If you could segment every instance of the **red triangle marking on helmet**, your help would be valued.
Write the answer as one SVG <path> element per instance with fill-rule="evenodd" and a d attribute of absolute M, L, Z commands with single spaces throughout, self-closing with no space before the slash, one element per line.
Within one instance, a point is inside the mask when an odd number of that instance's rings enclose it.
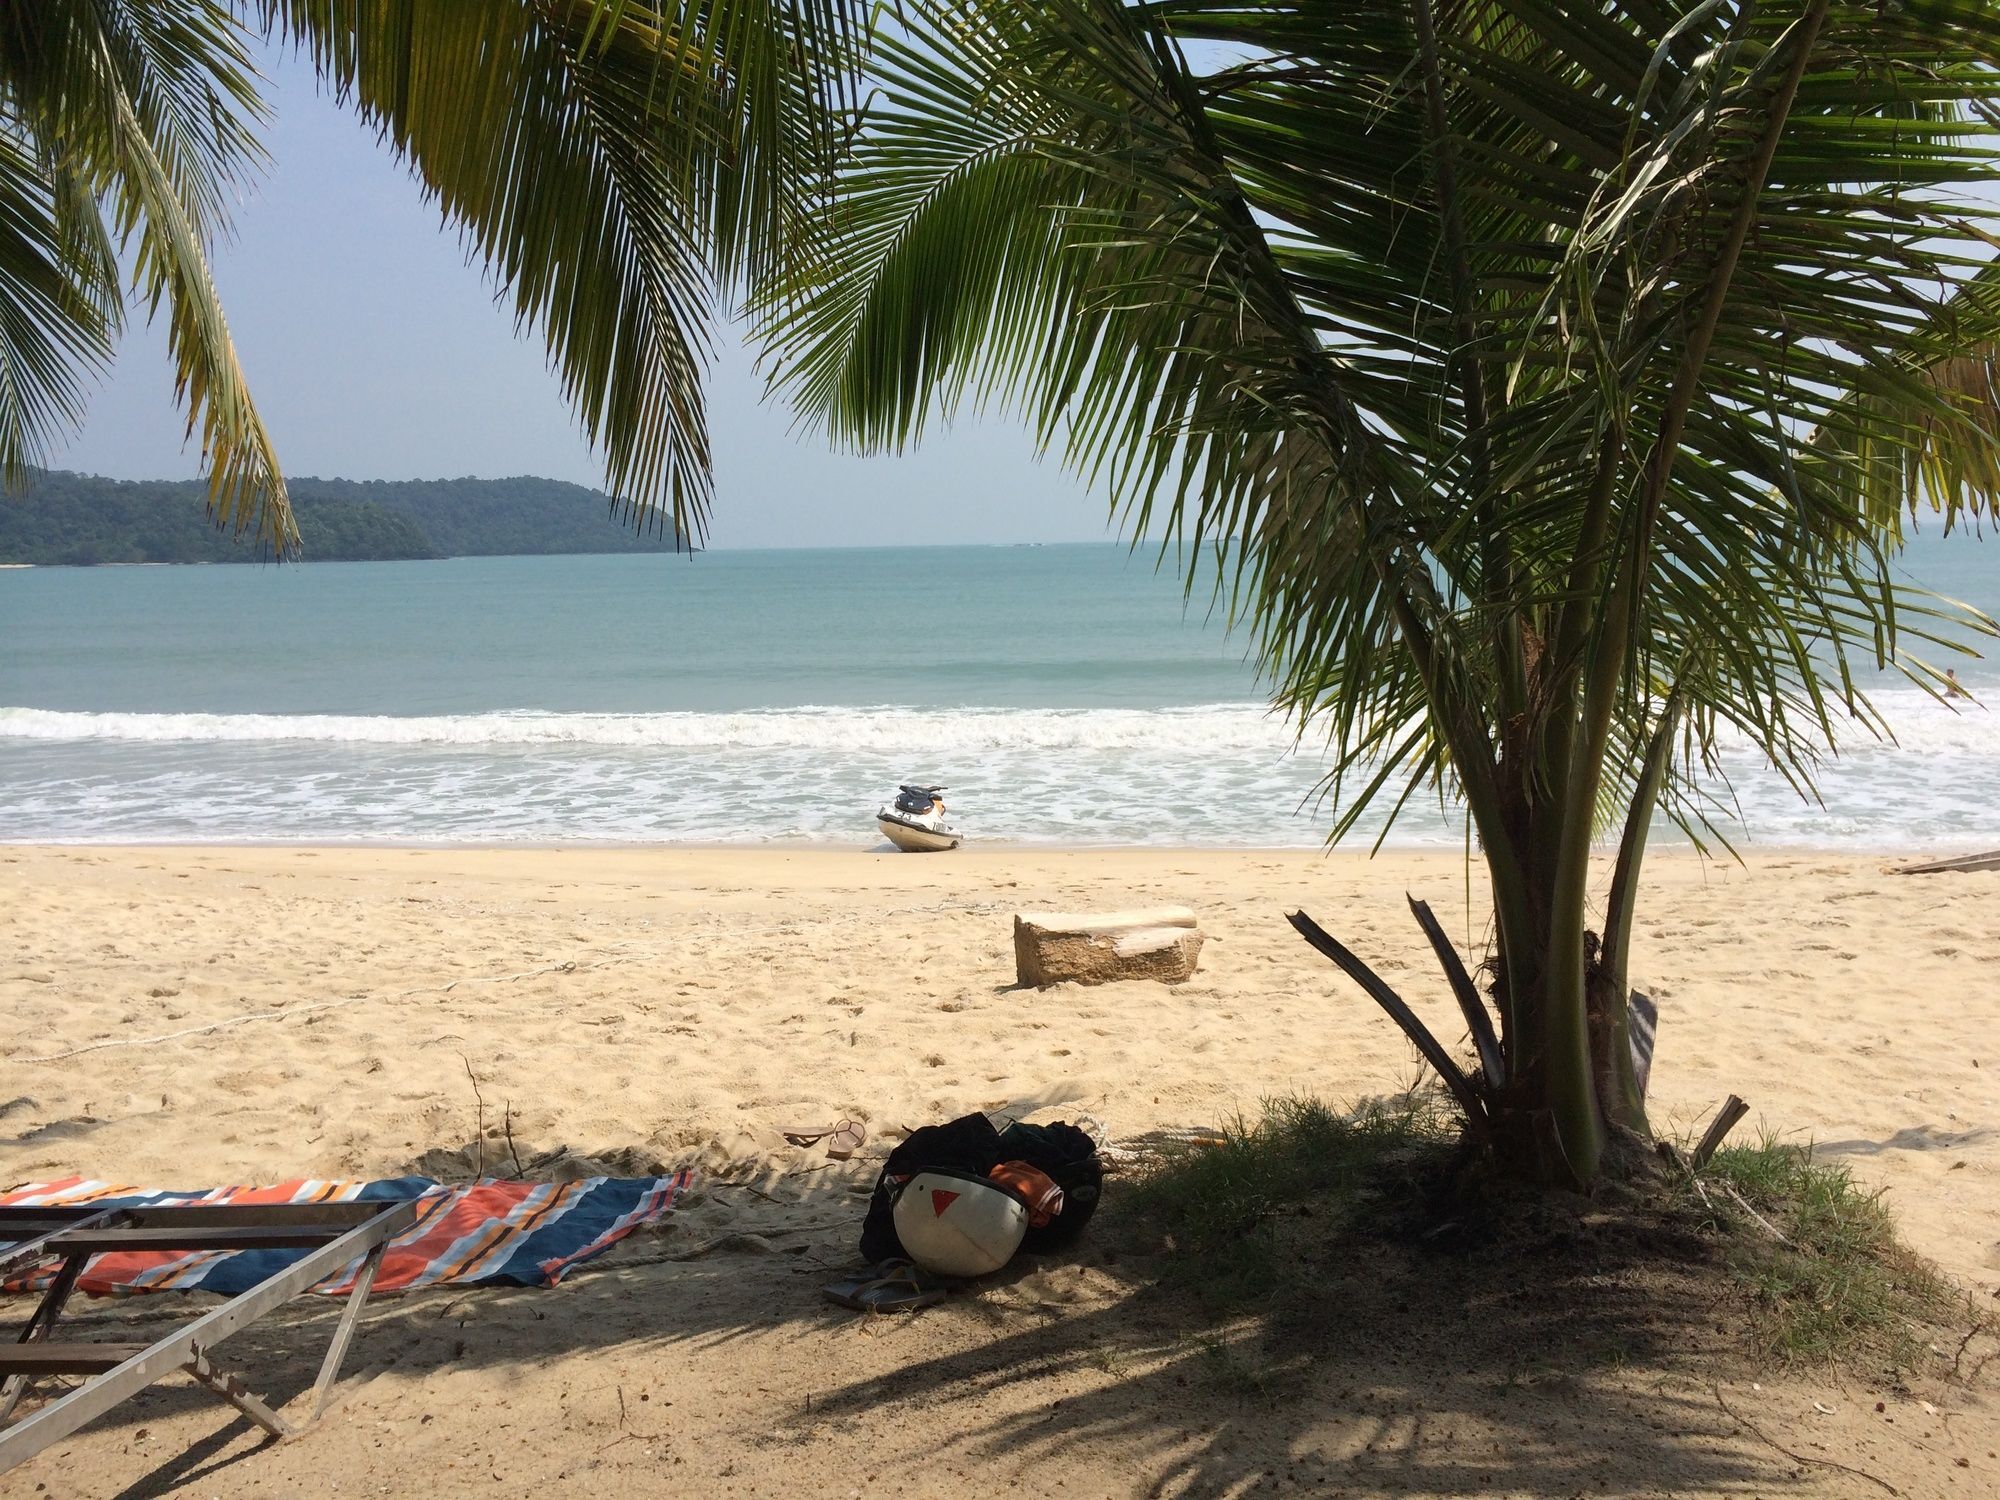
<path fill-rule="evenodd" d="M 955 1191 L 932 1189 L 931 1194 L 934 1212 L 934 1216 L 941 1216 L 946 1210 L 961 1194 Z"/>

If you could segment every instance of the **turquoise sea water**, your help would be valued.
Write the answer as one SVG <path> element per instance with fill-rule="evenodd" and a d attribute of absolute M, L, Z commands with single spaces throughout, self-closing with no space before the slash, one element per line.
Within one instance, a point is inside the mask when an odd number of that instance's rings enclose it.
<path fill-rule="evenodd" d="M 496 558 L 420 563 L 0 571 L 0 838 L 71 840 L 809 840 L 869 847 L 874 809 L 899 780 L 943 781 L 970 837 L 1044 842 L 1277 845 L 1318 843 L 1328 818 L 1310 802 L 1322 760 L 1264 710 L 1245 638 L 1229 636 L 1142 552 L 1087 546 L 714 552 L 695 557 Z M 1902 743 L 1892 748 L 1859 741 L 1826 769 L 1827 808 L 1807 806 L 1739 750 L 1727 764 L 1752 842 L 1881 847 L 1999 845 L 2000 728 L 1981 707 L 1954 714 L 1904 685 L 1881 692 Z M 1930 586 L 2000 613 L 2000 544 L 1923 538 L 1910 553 L 1910 569 Z M 1457 843 L 1463 830 L 1437 807 L 1411 807 L 1392 842 Z M 2000 673 L 1987 661 L 1959 662 L 1968 687 L 2000 701 Z"/>

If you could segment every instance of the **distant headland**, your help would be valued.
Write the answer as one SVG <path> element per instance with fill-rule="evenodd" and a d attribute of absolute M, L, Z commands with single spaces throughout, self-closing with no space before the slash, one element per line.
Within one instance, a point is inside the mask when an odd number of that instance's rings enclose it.
<path fill-rule="evenodd" d="M 381 561 L 469 556 L 598 553 L 656 553 L 692 550 L 665 526 L 637 531 L 602 491 L 550 478 L 524 478 L 380 481 L 302 478 L 290 481 L 289 490 L 307 561 Z M 205 513 L 202 481 L 123 481 L 64 471 L 41 471 L 23 493 L 0 496 L 0 565 L 78 566 L 144 563 L 225 563 L 270 561 L 269 546 L 216 529 Z"/>

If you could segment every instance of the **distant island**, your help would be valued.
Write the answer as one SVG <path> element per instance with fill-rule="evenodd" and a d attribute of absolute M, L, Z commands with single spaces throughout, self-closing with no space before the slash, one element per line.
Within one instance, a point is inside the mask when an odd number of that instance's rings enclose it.
<path fill-rule="evenodd" d="M 642 532 L 616 514 L 609 496 L 584 486 L 534 476 L 496 479 L 373 481 L 301 478 L 290 481 L 290 493 L 307 561 L 374 561 L 493 555 L 672 552 L 684 549 L 664 525 Z M 202 481 L 122 481 L 63 471 L 43 471 L 22 494 L 0 497 L 0 564 L 73 565 L 152 563 L 230 563 L 270 561 L 269 546 L 216 529 L 205 513 Z"/>

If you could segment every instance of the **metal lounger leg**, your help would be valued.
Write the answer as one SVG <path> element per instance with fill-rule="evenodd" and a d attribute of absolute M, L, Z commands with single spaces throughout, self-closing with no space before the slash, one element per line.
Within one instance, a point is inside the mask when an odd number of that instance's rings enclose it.
<path fill-rule="evenodd" d="M 252 1421 L 272 1436 L 281 1438 L 289 1435 L 295 1430 L 261 1399 L 247 1389 L 236 1376 L 213 1366 L 202 1351 L 197 1349 L 183 1368 L 193 1379 L 210 1391 L 228 1401 Z"/>
<path fill-rule="evenodd" d="M 0 1474 L 47 1448 L 174 1370 L 186 1370 L 190 1361 L 301 1292 L 362 1257 L 375 1246 L 408 1228 L 416 1216 L 416 1199 L 382 1205 L 382 1211 L 343 1230 L 337 1238 L 307 1253 L 294 1263 L 158 1339 L 111 1369 L 0 1432 Z"/>
<path fill-rule="evenodd" d="M 90 1257 L 82 1253 L 66 1256 L 60 1269 L 20 1335 L 19 1344 L 46 1340 Z M 4 1426 L 27 1391 L 29 1376 L 17 1375 L 0 1384 L 0 1426 Z"/>
<path fill-rule="evenodd" d="M 416 1221 L 416 1199 L 382 1204 L 382 1211 L 362 1219 L 330 1221 L 341 1235 L 192 1321 L 165 1334 L 117 1366 L 0 1431 L 0 1474 L 56 1443 L 174 1370 L 186 1370 L 191 1359 L 352 1263 Z M 196 1209 L 171 1211 L 187 1216 L 179 1222 L 197 1223 Z M 241 1227 L 249 1210 L 235 1210 L 231 1221 Z"/>
<path fill-rule="evenodd" d="M 385 1243 L 377 1243 L 368 1253 L 349 1295 L 348 1303 L 329 1346 L 313 1391 L 313 1403 L 306 1422 L 316 1421 L 327 1405 L 342 1362 L 369 1295 L 383 1256 Z"/>

